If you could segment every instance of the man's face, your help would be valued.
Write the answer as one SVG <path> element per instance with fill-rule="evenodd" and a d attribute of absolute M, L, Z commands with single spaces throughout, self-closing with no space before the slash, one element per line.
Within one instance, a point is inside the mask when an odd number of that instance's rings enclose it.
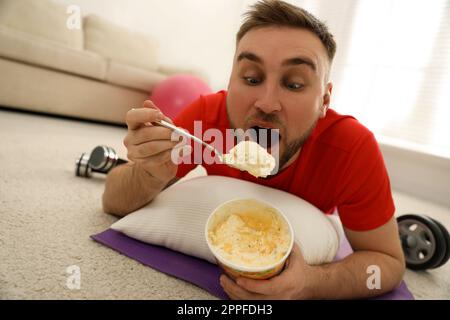
<path fill-rule="evenodd" d="M 319 118 L 325 116 L 328 107 L 332 87 L 331 83 L 326 83 L 327 74 L 329 67 L 326 51 L 318 37 L 311 32 L 306 30 L 281 27 L 264 27 L 249 31 L 238 43 L 234 59 L 233 66 L 228 88 L 227 103 L 227 111 L 232 128 L 240 128 L 246 130 L 253 128 L 262 128 L 279 129 L 280 135 L 279 153 L 280 157 L 279 168 L 281 169 L 292 163 L 298 155 L 302 145 L 314 128 Z"/>

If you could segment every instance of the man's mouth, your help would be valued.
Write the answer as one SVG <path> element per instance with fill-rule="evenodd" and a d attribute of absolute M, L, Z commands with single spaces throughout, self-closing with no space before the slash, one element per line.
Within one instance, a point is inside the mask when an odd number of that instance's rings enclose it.
<path fill-rule="evenodd" d="M 256 142 L 260 145 L 265 148 L 270 152 L 271 149 L 276 146 L 280 143 L 281 138 L 280 129 L 262 126 L 257 125 L 250 127 L 250 135 L 252 140 Z"/>

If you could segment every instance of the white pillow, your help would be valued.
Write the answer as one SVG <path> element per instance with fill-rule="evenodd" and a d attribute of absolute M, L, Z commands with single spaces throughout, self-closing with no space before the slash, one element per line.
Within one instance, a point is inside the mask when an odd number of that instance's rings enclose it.
<path fill-rule="evenodd" d="M 180 252 L 216 263 L 212 254 L 208 248 L 204 235 L 204 229 L 208 216 L 218 205 L 226 201 L 237 198 L 256 198 L 270 203 L 282 211 L 290 221 L 294 230 L 295 240 L 299 245 L 307 264 L 316 265 L 332 261 L 337 252 L 343 232 L 342 227 L 335 217 L 327 216 L 314 206 L 298 197 L 286 192 L 237 179 L 220 176 L 204 176 L 182 181 L 161 192 L 150 204 L 132 213 L 113 224 L 111 228 L 143 242 L 163 246 Z"/>

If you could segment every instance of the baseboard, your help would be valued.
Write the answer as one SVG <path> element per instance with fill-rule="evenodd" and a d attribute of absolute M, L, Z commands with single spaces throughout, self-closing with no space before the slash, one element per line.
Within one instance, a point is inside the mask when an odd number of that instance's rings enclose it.
<path fill-rule="evenodd" d="M 391 181 L 391 185 L 393 189 L 427 200 L 450 207 L 450 158 L 440 155 L 425 152 L 422 150 L 415 150 L 411 148 L 401 146 L 390 143 L 384 139 L 379 139 L 379 143 Z"/>

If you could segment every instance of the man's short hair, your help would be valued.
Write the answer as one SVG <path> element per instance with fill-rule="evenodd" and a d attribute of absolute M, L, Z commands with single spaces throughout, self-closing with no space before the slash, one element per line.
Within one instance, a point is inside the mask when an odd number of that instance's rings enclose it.
<path fill-rule="evenodd" d="M 258 28 L 274 26 L 289 27 L 309 30 L 317 36 L 325 47 L 330 64 L 331 65 L 336 52 L 336 43 L 333 36 L 329 31 L 327 26 L 321 21 L 304 9 L 279 0 L 262 0 L 251 6 L 249 11 L 244 14 L 245 19 L 238 32 L 236 38 L 237 43 L 243 38 L 246 33 L 253 29 Z"/>

